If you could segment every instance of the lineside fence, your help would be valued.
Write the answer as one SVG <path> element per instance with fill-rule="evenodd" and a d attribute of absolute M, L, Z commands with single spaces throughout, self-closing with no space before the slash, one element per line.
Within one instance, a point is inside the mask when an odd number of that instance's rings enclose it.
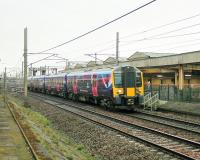
<path fill-rule="evenodd" d="M 160 101 L 161 100 L 168 101 L 172 101 L 189 102 L 200 102 L 200 84 L 198 84 L 184 85 L 183 90 L 179 90 L 177 86 L 173 85 L 167 85 L 163 84 L 165 85 L 157 85 L 145 86 L 145 93 L 151 93 L 152 95 L 156 93 L 158 93 Z"/>

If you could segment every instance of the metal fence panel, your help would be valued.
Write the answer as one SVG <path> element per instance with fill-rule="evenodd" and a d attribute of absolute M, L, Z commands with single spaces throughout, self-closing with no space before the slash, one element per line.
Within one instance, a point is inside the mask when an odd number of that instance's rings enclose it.
<path fill-rule="evenodd" d="M 152 93 L 152 95 L 156 93 L 160 94 L 159 95 L 159 98 L 160 100 L 171 101 L 190 102 L 200 102 L 200 85 L 185 85 L 183 89 L 184 90 L 180 90 L 174 85 L 154 85 L 150 86 L 145 86 L 145 92 L 148 93 Z"/>

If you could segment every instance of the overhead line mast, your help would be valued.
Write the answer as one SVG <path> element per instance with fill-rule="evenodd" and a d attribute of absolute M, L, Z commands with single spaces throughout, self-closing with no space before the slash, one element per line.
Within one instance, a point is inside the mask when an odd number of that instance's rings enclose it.
<path fill-rule="evenodd" d="M 27 46 L 27 26 L 24 30 L 24 96 L 27 97 L 27 51 L 28 53 Z"/>
<path fill-rule="evenodd" d="M 119 32 L 117 32 L 116 35 L 116 65 L 119 65 Z"/>

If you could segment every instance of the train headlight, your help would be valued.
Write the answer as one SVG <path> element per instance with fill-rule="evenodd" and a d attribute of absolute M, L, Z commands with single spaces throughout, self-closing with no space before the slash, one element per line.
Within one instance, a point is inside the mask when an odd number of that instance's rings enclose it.
<path fill-rule="evenodd" d="M 118 90 L 117 93 L 121 93 L 122 91 L 123 90 Z"/>

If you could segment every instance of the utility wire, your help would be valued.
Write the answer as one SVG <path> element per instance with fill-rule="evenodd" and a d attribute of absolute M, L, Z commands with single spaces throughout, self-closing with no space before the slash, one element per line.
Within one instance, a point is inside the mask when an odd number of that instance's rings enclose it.
<path fill-rule="evenodd" d="M 132 13 L 136 11 L 145 7 L 146 6 L 147 6 L 156 1 L 157 0 L 153 0 L 149 2 L 129 12 L 119 17 L 115 18 L 115 19 L 108 22 L 90 31 L 80 35 L 81 36 L 78 36 L 70 40 L 60 44 L 48 49 L 44 50 L 38 53 L 41 53 L 49 51 L 57 48 L 69 43 L 81 38 L 91 33 L 104 27 L 126 16 L 127 16 Z"/>
<path fill-rule="evenodd" d="M 200 12 L 199 14 L 197 14 L 193 16 L 188 17 L 183 19 L 177 20 L 163 25 L 159 25 L 159 26 L 148 29 L 140 32 L 134 33 L 124 36 L 119 39 L 122 39 L 126 38 L 136 35 L 143 34 L 147 32 L 159 29 L 173 24 L 179 23 L 183 21 L 189 20 L 190 19 L 195 18 L 200 16 Z"/>
<path fill-rule="evenodd" d="M 179 37 L 191 35 L 198 34 L 200 34 L 200 31 L 196 32 L 193 32 L 184 34 L 174 35 L 170 36 L 166 36 L 154 38 L 153 39 L 161 39 L 170 38 Z M 152 40 L 151 38 L 147 39 L 149 38 L 145 39 L 146 40 Z"/>
<path fill-rule="evenodd" d="M 150 36 L 142 39 L 140 40 L 152 39 L 162 35 L 166 35 L 170 33 L 176 32 L 190 28 L 197 26 L 199 26 L 200 24 L 200 23 L 198 23 L 196 24 L 184 27 L 169 31 L 157 34 Z M 130 44 L 131 42 L 135 42 L 135 40 L 131 40 L 126 43 Z M 121 41 L 122 43 L 124 42 L 122 41 Z M 138 41 L 137 39 L 136 41 Z M 124 45 L 126 45 L 125 43 Z"/>
<path fill-rule="evenodd" d="M 134 35 L 137 35 L 145 33 L 151 31 L 165 27 L 171 25 L 182 22 L 183 21 L 184 21 L 195 18 L 200 16 L 200 13 L 186 18 L 181 19 L 165 24 L 154 27 L 151 28 L 137 33 L 133 33 L 129 35 L 122 37 L 120 37 L 120 39 L 124 39 L 128 37 L 130 37 Z M 101 50 L 95 52 L 97 53 L 101 53 L 101 52 L 109 50 L 114 49 L 114 47 L 111 48 L 110 46 L 109 48 L 105 48 Z M 100 46 L 98 45 L 106 44 L 111 42 L 115 42 L 117 40 L 110 40 L 110 41 L 102 43 L 103 44 L 95 45 L 96 46 Z M 191 26 L 186 27 L 182 28 L 183 29 L 189 28 Z M 192 25 L 192 27 L 198 25 L 200 24 L 194 24 L 196 25 Z M 171 31 L 171 33 L 173 32 L 175 31 Z M 160 33 L 163 34 L 165 33 Z M 123 41 L 122 42 L 123 44 Z M 87 49 L 88 51 L 88 48 Z"/>
<path fill-rule="evenodd" d="M 174 43 L 169 43 L 158 45 L 147 46 L 147 47 L 136 49 L 138 50 L 142 50 L 151 48 L 160 47 L 172 45 L 176 44 L 180 44 L 188 43 L 196 41 L 200 41 L 200 39 L 193 39 L 195 40 L 190 40 L 179 42 L 174 42 L 176 43 L 172 42 Z M 186 44 L 186 45 L 187 45 L 188 44 Z"/>
<path fill-rule="evenodd" d="M 159 45 L 153 45 L 141 48 L 131 49 L 127 50 L 123 50 L 120 52 L 126 52 L 132 50 L 138 50 L 139 51 L 147 49 L 155 48 L 158 47 L 156 48 L 163 47 L 171 45 L 181 44 L 188 43 L 198 41 L 200 41 L 200 39 L 192 39 L 194 40 L 190 40 L 178 42 L 167 43 Z M 189 44 L 185 44 L 187 45 Z"/>
<path fill-rule="evenodd" d="M 31 65 L 39 62 L 47 59 L 51 57 L 53 57 L 57 54 L 53 54 L 51 55 L 39 60 L 29 64 L 28 66 L 30 66 Z"/>
<path fill-rule="evenodd" d="M 195 32 L 183 34 L 176 35 L 166 36 L 154 38 L 152 38 L 152 36 L 145 38 L 134 40 L 133 40 L 128 43 L 122 45 L 120 46 L 124 46 L 132 44 L 134 42 L 138 42 L 150 40 L 155 40 L 168 38 L 172 38 L 186 36 L 197 34 L 199 34 L 200 32 L 200 31 L 196 32 Z"/>
<path fill-rule="evenodd" d="M 87 56 L 89 56 L 98 60 L 103 62 L 104 61 L 98 58 L 93 55 L 87 54 Z"/>
<path fill-rule="evenodd" d="M 159 25 L 159 26 L 148 29 L 140 32 L 131 34 L 123 37 L 120 37 L 120 39 L 124 39 L 128 37 L 130 37 L 134 35 L 137 35 L 145 33 L 151 31 L 165 27 L 171 25 L 182 22 L 183 21 L 184 21 L 195 18 L 200 16 L 200 13 L 189 17 L 177 20 L 163 25 Z M 193 25 L 189 26 L 188 26 L 175 30 L 167 32 L 162 33 L 158 35 L 153 35 L 156 36 L 162 35 L 174 32 L 185 29 L 192 27 L 194 27 L 198 25 L 200 25 L 200 23 L 196 24 Z M 110 47 L 102 49 L 98 51 L 96 51 L 96 53 L 100 53 L 105 51 L 110 50 L 115 48 L 115 46 L 111 47 Z M 104 44 L 111 43 L 109 42 L 113 42 L 116 40 L 111 40 L 107 42 L 102 43 Z M 153 37 L 149 37 L 147 38 L 151 38 Z M 124 42 L 122 41 L 121 41 L 122 43 Z M 129 42 L 128 44 L 130 44 Z M 125 43 L 124 45 L 126 45 Z"/>
<path fill-rule="evenodd" d="M 109 47 L 96 51 L 96 53 L 100 53 L 104 51 L 110 50 L 116 48 L 116 46 L 112 45 L 109 46 Z"/>
<path fill-rule="evenodd" d="M 154 38 L 159 36 L 164 35 L 175 32 L 183 30 L 197 26 L 199 26 L 200 24 L 200 23 L 198 23 L 196 24 L 184 27 L 174 30 L 169 31 L 155 35 L 149 37 L 151 38 Z"/>
<path fill-rule="evenodd" d="M 65 58 L 60 56 L 54 55 L 54 56 L 63 60 L 69 60 Z"/>
<path fill-rule="evenodd" d="M 112 40 L 101 43 L 95 44 L 97 45 L 89 46 L 88 47 L 83 49 L 84 50 L 89 50 L 91 48 L 102 46 L 106 44 L 107 45 L 111 43 L 113 43 L 113 46 L 115 42 L 116 44 L 116 39 L 112 39 Z M 110 44 L 109 46 L 111 46 Z"/>
<path fill-rule="evenodd" d="M 180 45 L 170 48 L 167 48 L 153 51 L 153 52 L 157 52 L 163 50 L 169 50 L 177 48 L 181 48 L 187 46 L 189 46 L 200 45 L 200 43 L 191 43 L 193 44 Z"/>
<path fill-rule="evenodd" d="M 139 41 L 143 40 L 147 40 L 152 39 L 159 36 L 164 35 L 175 32 L 190 28 L 195 27 L 200 25 L 200 23 L 199 23 L 192 25 L 183 27 L 181 28 L 177 28 L 179 29 L 169 31 L 154 35 L 151 36 L 140 40 Z M 115 46 L 111 45 L 110 46 L 110 47 L 105 48 L 98 51 L 96 51 L 96 53 L 100 53 L 105 51 L 110 50 L 115 48 Z M 136 41 L 132 40 L 130 41 L 128 41 L 127 44 L 122 44 L 121 46 L 129 45 L 130 44 Z M 122 41 L 121 41 L 122 43 L 124 42 Z"/>

